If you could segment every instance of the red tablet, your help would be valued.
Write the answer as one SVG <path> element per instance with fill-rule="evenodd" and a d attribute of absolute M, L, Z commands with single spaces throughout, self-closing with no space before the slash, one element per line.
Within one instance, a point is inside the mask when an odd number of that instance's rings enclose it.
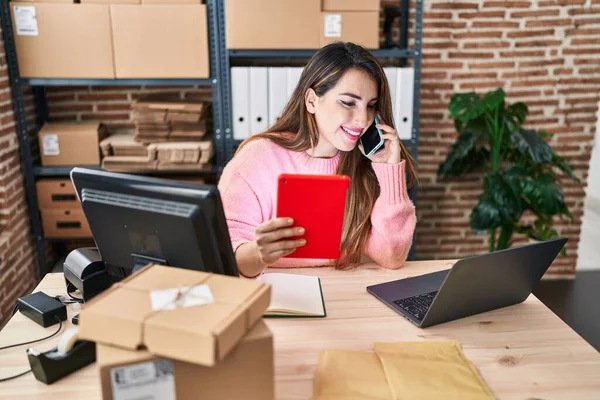
<path fill-rule="evenodd" d="M 278 179 L 277 207 L 276 216 L 294 218 L 294 226 L 306 228 L 303 237 L 307 243 L 286 257 L 290 258 L 308 258 L 335 259 L 339 258 L 343 222 L 344 218 L 347 192 L 351 179 L 345 175 L 321 175 L 281 174 Z"/>

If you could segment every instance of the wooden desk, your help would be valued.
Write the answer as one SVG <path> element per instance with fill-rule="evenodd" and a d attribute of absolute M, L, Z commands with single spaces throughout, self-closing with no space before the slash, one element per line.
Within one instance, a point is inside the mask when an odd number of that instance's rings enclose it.
<path fill-rule="evenodd" d="M 600 399 L 600 354 L 565 324 L 533 295 L 521 304 L 425 329 L 418 329 L 365 291 L 367 285 L 448 268 L 453 264 L 448 261 L 408 262 L 405 267 L 396 271 L 383 270 L 373 265 L 365 265 L 357 270 L 340 272 L 327 268 L 291 270 L 290 273 L 321 275 L 328 316 L 326 319 L 266 319 L 274 334 L 276 359 L 276 393 L 278 399 L 306 399 L 311 397 L 313 377 L 320 351 L 327 348 L 370 350 L 374 341 L 388 341 L 457 340 L 461 342 L 466 355 L 477 367 L 486 382 L 499 399 Z M 0 399 L 78 399 L 101 399 L 97 367 L 93 364 L 50 386 L 37 382 L 31 374 L 0 384 Z M 0 346 L 35 339 L 51 333 L 56 327 L 44 329 L 17 313 L 0 333 Z M 26 346 L 5 350 L 0 353 L 0 378 L 15 374 L 28 369 L 25 353 Z M 49 274 L 36 289 L 54 295 L 65 293 L 62 274 Z M 58 338 L 31 346 L 40 350 L 46 350 L 54 346 Z M 70 317 L 76 312 L 76 305 L 70 307 Z"/>

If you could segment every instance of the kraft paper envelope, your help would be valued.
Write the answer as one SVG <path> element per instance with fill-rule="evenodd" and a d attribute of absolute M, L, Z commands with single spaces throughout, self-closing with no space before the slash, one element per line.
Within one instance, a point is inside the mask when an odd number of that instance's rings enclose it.
<path fill-rule="evenodd" d="M 374 349 L 382 363 L 387 379 L 390 390 L 394 399 L 415 399 L 474 400 L 488 400 L 494 398 L 474 367 L 465 357 L 458 342 L 413 342 L 409 343 L 374 343 Z"/>
<path fill-rule="evenodd" d="M 378 357 L 375 353 L 371 352 L 332 350 L 325 350 L 320 355 L 318 367 L 315 375 L 313 395 L 313 400 L 357 400 L 361 399 L 374 400 L 387 400 L 391 399 L 385 375 Z"/>
<path fill-rule="evenodd" d="M 431 399 L 458 400 L 489 400 L 495 398 L 472 364 L 465 358 L 458 342 L 403 342 L 399 343 L 374 343 L 375 352 L 338 351 L 326 350 L 321 355 L 315 377 L 314 398 L 320 400 L 388 399 L 393 400 L 427 400 Z"/>

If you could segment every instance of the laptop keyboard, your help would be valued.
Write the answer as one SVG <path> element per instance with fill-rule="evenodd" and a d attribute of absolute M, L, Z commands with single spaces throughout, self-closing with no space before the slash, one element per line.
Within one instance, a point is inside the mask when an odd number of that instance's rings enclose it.
<path fill-rule="evenodd" d="M 437 293 L 437 291 L 427 293 L 423 294 L 406 298 L 400 299 L 392 302 L 410 314 L 414 317 L 419 321 L 422 321 L 430 306 Z"/>

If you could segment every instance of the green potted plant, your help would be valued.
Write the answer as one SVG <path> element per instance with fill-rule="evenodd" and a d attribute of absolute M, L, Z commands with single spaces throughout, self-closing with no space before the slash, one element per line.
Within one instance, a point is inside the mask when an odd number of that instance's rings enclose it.
<path fill-rule="evenodd" d="M 573 220 L 564 200 L 564 194 L 557 181 L 557 172 L 562 171 L 576 182 L 580 182 L 568 162 L 555 153 L 546 141 L 551 135 L 545 132 L 538 132 L 523 127 L 528 111 L 527 106 L 521 102 L 506 104 L 504 90 L 499 89 L 489 92 L 482 97 L 474 92 L 454 94 L 450 101 L 449 108 L 458 136 L 444 162 L 439 166 L 438 176 L 443 179 L 466 176 L 477 171 L 485 173 L 483 190 L 471 214 L 469 226 L 478 233 L 489 233 L 489 250 L 494 251 L 510 247 L 513 233 L 518 232 L 536 240 L 546 240 L 559 236 L 553 226 L 554 215 Z M 521 219 L 528 210 L 536 217 L 533 224 L 521 223 Z"/>

